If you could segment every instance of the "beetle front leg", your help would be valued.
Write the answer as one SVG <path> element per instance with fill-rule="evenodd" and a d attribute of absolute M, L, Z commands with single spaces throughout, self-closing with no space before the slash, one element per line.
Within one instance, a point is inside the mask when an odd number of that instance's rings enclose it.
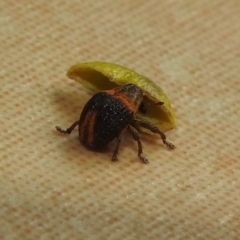
<path fill-rule="evenodd" d="M 142 149 L 142 145 L 140 139 L 140 137 L 138 131 L 132 126 L 130 124 L 128 128 L 133 137 L 136 142 L 137 140 L 138 148 L 138 155 L 141 161 L 146 164 L 149 163 L 148 159 L 144 157 Z"/>
<path fill-rule="evenodd" d="M 55 126 L 56 130 L 62 133 L 67 134 L 71 134 L 71 133 L 74 129 L 79 123 L 79 121 L 77 121 L 73 123 L 70 127 L 65 130 L 58 126 Z"/>
<path fill-rule="evenodd" d="M 140 126 L 145 128 L 153 132 L 154 133 L 155 133 L 159 134 L 164 144 L 171 149 L 174 149 L 175 148 L 174 144 L 171 143 L 167 141 L 166 136 L 164 133 L 159 130 L 156 126 L 149 122 L 145 120 L 139 119 L 134 119 L 134 123 L 135 122 L 140 125 Z"/>

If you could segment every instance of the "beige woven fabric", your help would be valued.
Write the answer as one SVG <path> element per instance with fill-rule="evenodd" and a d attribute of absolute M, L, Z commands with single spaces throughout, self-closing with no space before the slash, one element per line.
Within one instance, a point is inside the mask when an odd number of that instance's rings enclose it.
<path fill-rule="evenodd" d="M 148 239 L 240 239 L 240 149 L 239 145 L 240 113 L 240 2 L 236 0 L 167 1 L 149 0 L 114 0 L 89 0 L 17 1 L 0 1 L 0 123 L 1 129 L 0 152 L 0 239 L 8 240 L 49 239 L 117 240 Z M 166 133 L 169 140 L 178 147 L 172 152 L 164 147 L 158 136 L 141 135 L 145 154 L 150 162 L 149 166 L 139 163 L 136 144 L 130 136 L 126 135 L 120 150 L 118 163 L 111 163 L 112 147 L 101 153 L 87 150 L 79 143 L 77 130 L 69 136 L 63 136 L 55 131 L 55 124 L 66 128 L 77 119 L 86 101 L 91 97 L 91 93 L 79 84 L 67 78 L 65 74 L 68 68 L 76 63 L 96 60 L 113 62 L 129 67 L 152 79 L 162 87 L 170 99 L 178 117 L 178 127 Z"/>

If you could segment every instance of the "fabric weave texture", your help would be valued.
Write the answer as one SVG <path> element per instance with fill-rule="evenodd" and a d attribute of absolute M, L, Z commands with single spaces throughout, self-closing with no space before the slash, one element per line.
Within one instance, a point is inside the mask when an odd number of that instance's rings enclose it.
<path fill-rule="evenodd" d="M 122 239 L 129 240 L 214 239 L 235 240 L 240 239 L 240 150 L 239 146 L 240 112 L 240 2 L 236 0 L 167 1 L 87 0 L 17 1 L 0 1 L 0 122 L 1 130 L 0 153 L 0 240 L 64 239 L 97 240 L 102 239 L 115 240 Z M 64 136 L 55 131 L 55 126 L 68 127 L 79 118 L 82 108 L 93 94 L 75 81 L 66 78 L 66 72 L 73 64 L 90 61 L 104 61 L 117 63 L 132 69 L 150 78 L 162 87 L 170 99 L 177 116 L 177 127 L 166 133 L 168 140 L 176 145 L 174 152 L 166 149 L 158 136 L 141 135 L 144 153 L 151 163 L 147 165 L 141 164 L 137 155 L 137 144 L 127 133 L 119 151 L 119 163 L 110 162 L 113 146 L 102 152 L 89 151 L 79 143 L 77 129 L 69 136 Z"/>

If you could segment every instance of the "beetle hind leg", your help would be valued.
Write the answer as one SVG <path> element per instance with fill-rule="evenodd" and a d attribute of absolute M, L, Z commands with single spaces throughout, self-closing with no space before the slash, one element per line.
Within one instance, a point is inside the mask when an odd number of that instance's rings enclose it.
<path fill-rule="evenodd" d="M 119 147 L 122 141 L 122 137 L 120 135 L 117 139 L 117 142 L 112 156 L 112 160 L 113 162 L 117 162 L 118 161 L 118 157 L 117 156 L 119 151 Z"/>
<path fill-rule="evenodd" d="M 138 156 L 142 163 L 146 164 L 149 163 L 148 159 L 144 157 L 142 149 L 142 144 L 140 140 L 140 137 L 138 131 L 132 126 L 130 124 L 128 128 L 133 137 L 134 140 L 137 141 L 138 147 Z"/>
<path fill-rule="evenodd" d="M 62 129 L 61 127 L 57 126 L 55 127 L 57 131 L 59 131 L 61 133 L 67 134 L 71 134 L 71 133 L 74 129 L 79 123 L 79 121 L 77 121 L 73 123 L 70 127 L 66 129 Z"/>

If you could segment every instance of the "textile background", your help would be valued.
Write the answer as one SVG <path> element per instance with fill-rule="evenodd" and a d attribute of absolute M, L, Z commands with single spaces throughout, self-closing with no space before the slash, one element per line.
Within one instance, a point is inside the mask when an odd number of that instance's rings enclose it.
<path fill-rule="evenodd" d="M 0 2 L 0 122 L 1 130 L 0 155 L 0 239 L 86 239 L 91 240 L 144 239 L 240 239 L 240 149 L 239 145 L 240 113 L 240 2 L 236 0 L 167 1 L 149 0 L 114 0 L 85 0 L 19 1 L 7 0 Z M 89 151 L 79 143 L 77 130 L 69 136 L 63 136 L 55 131 L 55 126 L 69 127 L 78 118 L 84 105 L 91 96 L 91 92 L 65 76 L 68 68 L 79 62 L 97 61 L 117 62 L 150 78 L 162 87 L 170 99 L 178 119 L 178 127 L 166 133 L 168 139 L 178 147 L 173 151 L 166 150 L 158 136 L 141 135 L 145 155 L 151 163 L 147 165 L 141 164 L 137 156 L 137 147 L 135 142 L 127 133 L 120 148 L 119 163 L 111 163 L 112 147 L 103 152 Z"/>

